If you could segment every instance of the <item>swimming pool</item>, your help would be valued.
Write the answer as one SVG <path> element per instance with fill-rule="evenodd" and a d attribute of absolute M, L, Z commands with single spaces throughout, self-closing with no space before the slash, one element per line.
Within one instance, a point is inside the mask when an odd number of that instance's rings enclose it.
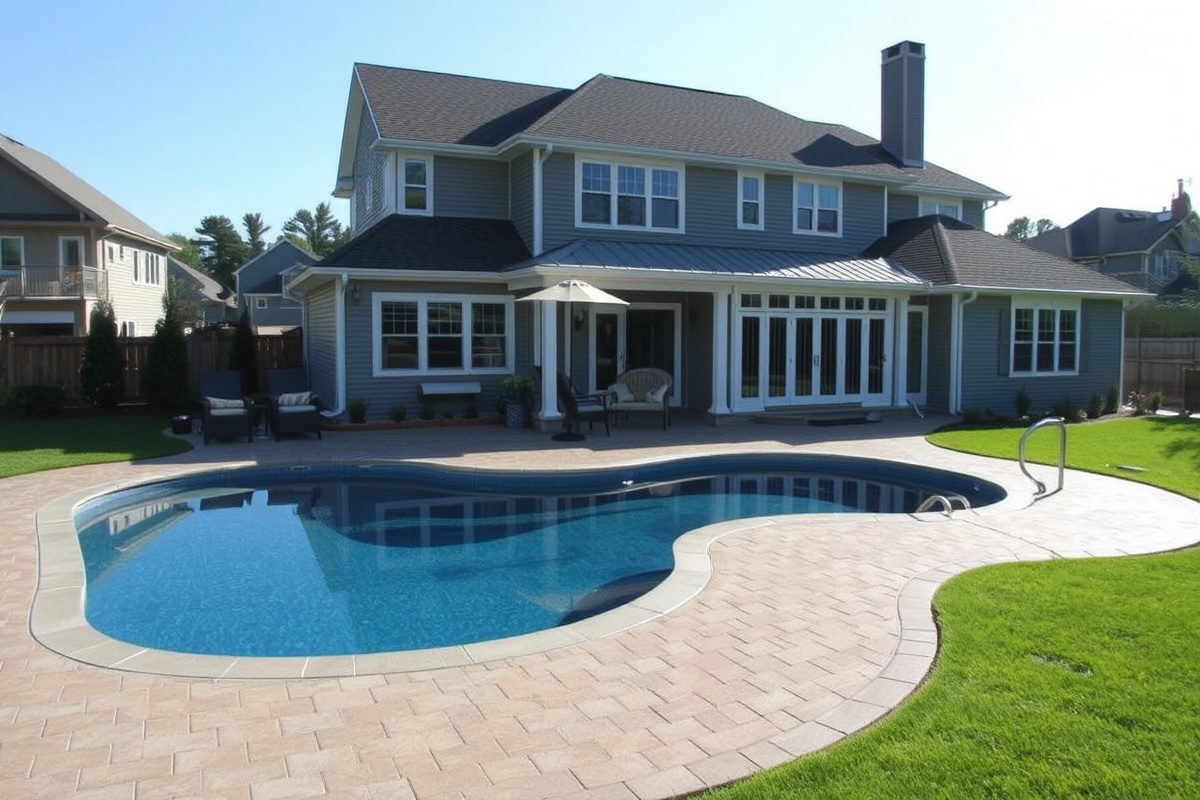
<path fill-rule="evenodd" d="M 233 656 L 321 656 L 435 648 L 505 638 L 576 622 L 626 603 L 656 585 L 673 568 L 672 545 L 681 534 L 717 521 L 779 514 L 911 511 L 929 493 L 957 493 L 979 507 L 1003 498 L 1003 490 L 992 484 L 941 470 L 847 457 L 775 454 L 768 456 L 719 456 L 590 472 L 501 474 L 412 464 L 336 465 L 223 471 L 137 487 L 93 499 L 77 508 L 75 520 L 86 569 L 86 618 L 95 629 L 130 644 L 176 652 Z"/>

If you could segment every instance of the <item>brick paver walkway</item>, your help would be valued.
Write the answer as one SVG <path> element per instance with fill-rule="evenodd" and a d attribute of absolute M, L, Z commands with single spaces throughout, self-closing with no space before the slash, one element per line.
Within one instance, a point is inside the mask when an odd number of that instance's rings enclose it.
<path fill-rule="evenodd" d="M 837 430 L 743 425 L 705 427 L 681 421 L 667 432 L 629 426 L 570 446 L 549 441 L 547 434 L 489 428 L 327 434 L 324 440 L 216 444 L 156 462 L 85 467 L 0 480 L 0 798 L 254 798 L 664 798 L 727 782 L 826 746 L 887 713 L 925 677 L 937 645 L 928 602 L 939 583 L 974 565 L 1005 561 L 1157 551 L 1200 540 L 1200 506 L 1177 496 L 1118 480 L 1070 472 L 1063 493 L 1030 504 L 1030 487 L 1013 464 L 935 450 L 920 437 L 934 424 L 910 419 Z M 81 487 L 154 478 L 213 466 L 365 458 L 415 458 L 492 468 L 577 468 L 710 452 L 828 451 L 931 464 L 992 479 L 1010 489 L 1010 499 L 989 510 L 945 516 L 815 516 L 731 521 L 680 541 L 680 558 L 712 572 L 698 593 L 663 615 L 615 634 L 541 652 L 428 670 L 309 679 L 242 680 L 169 677 L 90 666 L 46 649 L 29 634 L 28 624 L 38 576 L 35 513 L 53 499 Z"/>

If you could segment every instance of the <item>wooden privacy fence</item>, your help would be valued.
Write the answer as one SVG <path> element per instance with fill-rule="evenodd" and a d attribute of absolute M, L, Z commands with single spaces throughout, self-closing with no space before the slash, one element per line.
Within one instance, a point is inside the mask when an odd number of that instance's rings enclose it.
<path fill-rule="evenodd" d="M 69 404 L 82 402 L 80 374 L 86 337 L 45 336 L 41 337 L 8 336 L 0 346 L 0 390 L 27 384 L 51 384 L 63 387 Z M 235 331 L 222 328 L 192 334 L 186 337 L 189 389 L 197 391 L 199 371 L 209 369 L 228 369 Z M 260 388 L 265 387 L 265 370 L 303 367 L 303 340 L 301 331 L 297 330 L 283 334 L 255 336 Z M 119 339 L 124 359 L 125 398 L 130 401 L 146 400 L 143 378 L 151 337 Z"/>
<path fill-rule="evenodd" d="M 1185 371 L 1200 370 L 1200 338 L 1189 337 L 1167 338 L 1134 337 L 1125 339 L 1124 356 L 1124 382 L 1127 391 L 1162 392 L 1165 403 L 1169 406 L 1179 407 L 1184 404 Z"/>

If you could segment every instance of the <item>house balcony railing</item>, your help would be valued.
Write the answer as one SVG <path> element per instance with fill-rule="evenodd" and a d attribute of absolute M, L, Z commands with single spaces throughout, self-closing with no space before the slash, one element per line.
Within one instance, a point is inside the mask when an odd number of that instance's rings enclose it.
<path fill-rule="evenodd" d="M 43 266 L 24 266 L 20 267 L 0 267 L 0 300 L 10 298 L 73 298 L 102 299 L 108 296 L 108 274 L 94 267 L 76 266 L 51 267 Z"/>

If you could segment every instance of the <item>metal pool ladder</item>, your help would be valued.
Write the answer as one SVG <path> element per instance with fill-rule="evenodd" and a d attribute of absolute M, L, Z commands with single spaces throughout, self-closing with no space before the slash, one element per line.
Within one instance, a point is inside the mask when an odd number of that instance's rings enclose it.
<path fill-rule="evenodd" d="M 959 494 L 948 493 L 930 495 L 921 503 L 913 513 L 921 513 L 933 510 L 935 506 L 940 506 L 942 511 L 948 517 L 952 517 L 956 503 L 962 506 L 962 510 L 971 510 L 969 499 Z"/>
<path fill-rule="evenodd" d="M 1047 495 L 1046 484 L 1031 475 L 1026 466 L 1025 452 L 1026 442 L 1033 432 L 1040 428 L 1052 425 L 1058 425 L 1059 431 L 1058 484 L 1055 492 L 1061 491 L 1064 483 L 1065 462 L 1067 438 L 1067 429 L 1064 419 L 1059 417 L 1048 417 L 1032 424 L 1023 433 L 1019 443 L 1019 465 L 1021 470 L 1037 487 L 1036 495 Z"/>

